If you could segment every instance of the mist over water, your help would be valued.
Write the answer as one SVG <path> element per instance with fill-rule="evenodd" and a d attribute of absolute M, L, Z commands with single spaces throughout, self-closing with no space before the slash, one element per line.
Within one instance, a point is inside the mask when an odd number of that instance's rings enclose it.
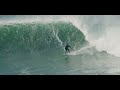
<path fill-rule="evenodd" d="M 120 16 L 118 15 L 114 16 L 106 15 L 0 15 L 0 52 L 1 66 L 0 73 L 3 74 L 119 74 L 120 68 L 119 70 L 120 58 L 119 60 L 120 54 L 120 32 L 119 28 L 120 24 Z M 64 48 L 67 43 L 72 47 L 71 53 L 68 55 L 64 55 Z"/>

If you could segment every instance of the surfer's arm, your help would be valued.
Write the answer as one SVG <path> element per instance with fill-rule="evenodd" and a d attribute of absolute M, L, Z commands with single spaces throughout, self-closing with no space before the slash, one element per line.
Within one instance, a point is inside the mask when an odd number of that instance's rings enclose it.
<path fill-rule="evenodd" d="M 72 49 L 70 46 L 69 47 Z"/>

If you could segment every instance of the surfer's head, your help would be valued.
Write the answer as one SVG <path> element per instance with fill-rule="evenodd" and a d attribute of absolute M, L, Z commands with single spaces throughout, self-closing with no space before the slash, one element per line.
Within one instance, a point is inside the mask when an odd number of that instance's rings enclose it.
<path fill-rule="evenodd" d="M 64 44 L 67 46 L 69 44 Z"/>

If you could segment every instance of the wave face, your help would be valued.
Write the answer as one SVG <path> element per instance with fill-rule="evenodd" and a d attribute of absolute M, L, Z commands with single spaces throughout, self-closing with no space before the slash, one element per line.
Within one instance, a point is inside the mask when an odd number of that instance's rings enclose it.
<path fill-rule="evenodd" d="M 86 42 L 84 34 L 77 28 L 71 23 L 58 22 L 56 23 L 50 23 L 46 24 L 36 23 L 17 24 L 5 25 L 1 25 L 0 28 L 0 52 L 5 54 L 9 53 L 28 52 L 26 53 L 33 52 L 41 52 L 45 50 L 56 49 L 58 51 L 63 51 L 65 44 L 67 44 L 71 45 L 74 49 L 75 50 L 83 46 L 84 43 Z"/>

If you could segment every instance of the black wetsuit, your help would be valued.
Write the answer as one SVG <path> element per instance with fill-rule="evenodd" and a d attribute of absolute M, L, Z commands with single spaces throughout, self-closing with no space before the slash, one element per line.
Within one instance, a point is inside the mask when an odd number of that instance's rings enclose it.
<path fill-rule="evenodd" d="M 71 48 L 68 44 L 65 46 L 65 51 L 68 52 L 66 51 L 70 52 L 69 47 Z"/>

